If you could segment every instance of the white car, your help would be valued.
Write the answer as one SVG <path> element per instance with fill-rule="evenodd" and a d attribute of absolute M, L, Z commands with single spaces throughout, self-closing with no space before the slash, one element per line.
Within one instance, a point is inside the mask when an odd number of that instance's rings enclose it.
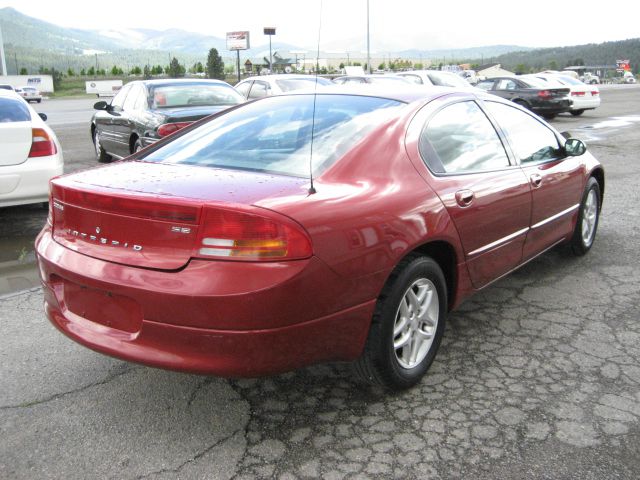
<path fill-rule="evenodd" d="M 44 123 L 45 115 L 36 113 L 28 103 L 13 91 L 0 89 L 0 207 L 45 202 L 49 200 L 49 179 L 63 173 L 63 158 L 61 146 L 52 130 Z"/>
<path fill-rule="evenodd" d="M 325 78 L 312 75 L 288 74 L 273 75 L 253 76 L 241 81 L 233 87 L 246 99 L 250 100 L 267 96 L 280 94 L 295 90 L 314 88 L 315 85 L 319 86 L 325 86 L 332 85 L 331 81 Z"/>
<path fill-rule="evenodd" d="M 594 109 L 600 106 L 601 102 L 599 88 L 595 85 L 588 85 L 579 80 L 573 78 L 569 76 L 556 74 L 541 74 L 524 75 L 524 77 L 534 77 L 551 85 L 569 87 L 570 89 L 570 97 L 573 102 L 570 113 L 575 116 L 579 116 L 586 110 Z"/>
<path fill-rule="evenodd" d="M 441 86 L 470 89 L 468 88 L 474 88 L 469 82 L 460 76 L 452 72 L 432 70 L 417 70 L 413 71 L 398 72 L 396 75 L 400 76 L 414 83 L 429 86 Z"/>
<path fill-rule="evenodd" d="M 42 102 L 42 96 L 39 90 L 34 87 L 26 86 L 20 88 L 20 95 L 28 102 L 34 101 L 38 103 Z"/>

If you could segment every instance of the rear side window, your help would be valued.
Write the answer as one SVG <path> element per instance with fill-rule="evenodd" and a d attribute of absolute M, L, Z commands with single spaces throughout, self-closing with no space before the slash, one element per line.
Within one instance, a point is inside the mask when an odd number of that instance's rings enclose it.
<path fill-rule="evenodd" d="M 509 166 L 509 160 L 503 145 L 497 133 L 486 116 L 474 101 L 465 101 L 446 106 L 431 118 L 421 134 L 419 146 L 421 156 L 434 173 L 468 173 L 501 169 Z"/>
<path fill-rule="evenodd" d="M 145 161 L 258 171 L 305 177 L 309 175 L 310 165 L 316 174 L 321 173 L 353 147 L 377 126 L 393 119 L 394 111 L 405 106 L 401 102 L 375 97 L 340 95 L 317 95 L 314 108 L 314 95 L 271 96 L 227 112 L 191 131 L 144 157 Z M 313 157 L 311 153 L 312 126 L 313 130 Z"/>
<path fill-rule="evenodd" d="M 29 110 L 22 100 L 7 98 L 0 98 L 0 122 L 6 123 L 7 122 L 23 122 L 31 120 L 31 115 Z"/>

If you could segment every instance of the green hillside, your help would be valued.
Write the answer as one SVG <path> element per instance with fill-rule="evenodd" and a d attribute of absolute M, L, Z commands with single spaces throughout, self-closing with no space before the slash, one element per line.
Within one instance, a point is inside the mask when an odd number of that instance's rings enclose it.
<path fill-rule="evenodd" d="M 511 52 L 496 57 L 491 60 L 500 63 L 508 70 L 515 71 L 525 67 L 525 71 L 538 71 L 550 68 L 561 69 L 567 66 L 581 65 L 615 65 L 617 59 L 630 60 L 633 72 L 636 74 L 640 73 L 640 38 L 626 40 L 574 46 L 539 49 L 523 52 Z"/>

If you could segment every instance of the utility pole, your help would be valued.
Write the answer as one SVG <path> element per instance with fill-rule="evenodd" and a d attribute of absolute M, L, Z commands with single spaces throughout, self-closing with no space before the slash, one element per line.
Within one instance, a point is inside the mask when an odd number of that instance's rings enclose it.
<path fill-rule="evenodd" d="M 0 27 L 0 74 L 2 75 L 6 75 L 8 74 L 6 64 L 4 46 L 2 37 L 2 33 L 1 26 Z"/>

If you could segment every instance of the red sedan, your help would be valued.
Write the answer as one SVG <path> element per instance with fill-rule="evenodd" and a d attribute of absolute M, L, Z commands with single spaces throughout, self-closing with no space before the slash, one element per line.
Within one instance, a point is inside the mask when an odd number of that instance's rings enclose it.
<path fill-rule="evenodd" d="M 87 347 L 116 357 L 157 367 L 225 376 L 251 376 L 272 374 L 323 361 L 355 361 L 356 373 L 368 380 L 397 390 L 417 383 L 433 361 L 444 331 L 446 314 L 473 293 L 561 242 L 581 256 L 594 242 L 604 189 L 604 170 L 579 139 L 566 139 L 533 113 L 490 94 L 441 88 L 357 91 L 335 86 L 335 90 L 270 97 L 236 107 L 194 124 L 121 162 L 53 179 L 49 221 L 35 242 L 49 320 L 66 335 Z"/>

